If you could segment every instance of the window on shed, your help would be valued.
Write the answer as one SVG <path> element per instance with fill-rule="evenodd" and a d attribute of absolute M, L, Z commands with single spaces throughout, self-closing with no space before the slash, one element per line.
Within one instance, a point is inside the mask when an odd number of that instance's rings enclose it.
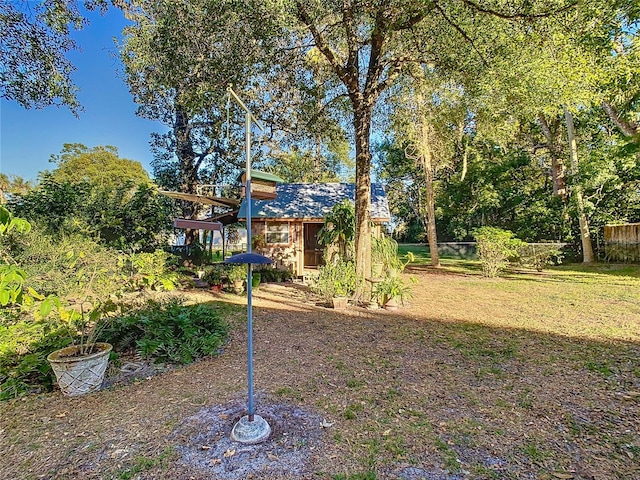
<path fill-rule="evenodd" d="M 289 244 L 289 222 L 267 222 L 266 227 L 266 242 L 269 244 Z"/>

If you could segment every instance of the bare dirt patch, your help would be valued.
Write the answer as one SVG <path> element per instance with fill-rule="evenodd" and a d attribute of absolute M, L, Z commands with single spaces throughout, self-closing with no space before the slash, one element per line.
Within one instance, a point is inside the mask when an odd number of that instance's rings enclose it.
<path fill-rule="evenodd" d="M 230 440 L 229 433 L 235 424 L 246 412 L 246 404 L 242 401 L 235 401 L 228 404 L 204 408 L 181 423 L 170 438 L 178 443 L 177 451 L 181 456 L 181 462 L 198 470 L 204 475 L 226 480 L 242 480 L 248 478 L 269 478 L 296 475 L 300 477 L 312 474 L 311 461 L 314 452 L 319 446 L 323 431 L 329 424 L 320 416 L 292 404 L 272 403 L 263 398 L 260 402 L 260 414 L 270 425 L 272 432 L 268 440 L 256 445 L 244 445 Z"/>

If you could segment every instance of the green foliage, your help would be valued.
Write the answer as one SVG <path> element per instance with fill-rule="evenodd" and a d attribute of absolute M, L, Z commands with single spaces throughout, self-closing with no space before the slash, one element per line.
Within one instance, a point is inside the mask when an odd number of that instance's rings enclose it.
<path fill-rule="evenodd" d="M 354 207 L 351 201 L 347 200 L 343 200 L 333 206 L 331 210 L 325 217 L 323 226 L 318 233 L 318 242 L 322 245 L 336 247 L 339 259 L 346 260 L 353 258 L 353 244 L 355 236 L 355 214 Z"/>
<path fill-rule="evenodd" d="M 119 263 L 122 257 L 119 253 L 104 247 L 91 240 L 78 235 L 48 235 L 36 224 L 29 234 L 23 236 L 15 248 L 14 259 L 27 274 L 31 286 L 43 295 L 53 294 L 66 301 L 76 303 L 88 295 L 94 298 L 106 298 L 123 289 L 123 279 Z"/>
<path fill-rule="evenodd" d="M 266 267 L 259 270 L 261 277 L 262 281 L 267 282 L 274 282 L 289 281 L 293 278 L 293 274 L 290 270 L 286 270 L 280 269 L 273 267 Z"/>
<path fill-rule="evenodd" d="M 167 266 L 171 254 L 160 250 L 150 253 L 137 253 L 128 255 L 120 259 L 120 265 L 127 278 L 129 290 L 173 290 L 176 286 L 178 278 L 175 273 L 168 271 Z"/>
<path fill-rule="evenodd" d="M 50 233 L 62 233 L 83 235 L 104 245 L 128 251 L 153 251 L 164 245 L 166 236 L 171 229 L 170 220 L 170 210 L 168 201 L 157 193 L 156 188 L 146 184 L 135 186 L 131 183 L 125 183 L 119 186 L 107 187 L 83 181 L 75 183 L 55 181 L 50 175 L 45 175 L 37 188 L 12 200 L 12 207 L 16 213 L 29 220 L 38 223 Z"/>
<path fill-rule="evenodd" d="M 382 263 L 385 276 L 395 275 L 402 272 L 408 263 L 414 261 L 415 257 L 412 251 L 406 251 L 404 256 L 407 261 L 403 262 L 399 255 L 399 248 L 398 244 L 393 238 L 383 235 L 381 238 L 372 238 L 372 263 Z"/>
<path fill-rule="evenodd" d="M 218 285 L 222 283 L 222 279 L 224 272 L 225 268 L 225 264 L 221 263 L 215 263 L 217 264 L 210 265 L 206 267 L 203 274 L 202 279 L 212 285 Z"/>
<path fill-rule="evenodd" d="M 120 350 L 132 348 L 142 356 L 153 359 L 157 362 L 188 363 L 204 356 L 216 355 L 227 338 L 229 326 L 224 320 L 220 311 L 214 306 L 204 304 L 184 306 L 180 300 L 174 299 L 166 302 L 149 301 L 144 307 L 132 311 L 115 319 L 104 332 L 104 338 Z"/>
<path fill-rule="evenodd" d="M 519 248 L 522 246 L 522 241 L 514 237 L 512 232 L 493 227 L 482 227 L 472 231 L 477 243 L 477 253 L 481 263 L 483 274 L 488 277 L 496 277 L 507 265 L 510 257 L 517 257 Z"/>
<path fill-rule="evenodd" d="M 63 149 L 60 154 L 51 156 L 50 161 L 57 164 L 57 168 L 51 172 L 51 178 L 55 181 L 61 183 L 67 182 L 74 184 L 85 181 L 96 186 L 113 188 L 132 184 L 137 185 L 150 183 L 149 176 L 139 162 L 118 157 L 118 148 L 111 146 L 100 146 L 89 148 L 81 144 L 64 144 Z"/>
<path fill-rule="evenodd" d="M 524 243 L 518 250 L 518 255 L 520 264 L 526 266 L 530 266 L 534 268 L 539 272 L 548 266 L 553 265 L 557 265 L 561 263 L 563 255 L 560 249 L 555 244 L 528 244 Z"/>
<path fill-rule="evenodd" d="M 11 212 L 4 207 L 0 205 L 0 237 L 8 234 L 15 230 L 18 233 L 27 233 L 30 231 L 31 227 L 30 223 L 24 219 L 13 216 Z"/>
<path fill-rule="evenodd" d="M 404 300 L 412 298 L 411 286 L 404 281 L 400 276 L 388 276 L 375 285 L 373 294 L 380 304 L 384 304 L 388 300 L 395 298 L 404 303 Z"/>
<path fill-rule="evenodd" d="M 18 318 L 9 316 L 6 311 L 0 316 L 0 400 L 10 399 L 32 391 L 50 391 L 54 383 L 54 378 L 49 364 L 46 360 L 47 355 L 53 351 L 68 345 L 72 341 L 70 333 L 64 325 L 22 317 Z"/>
<path fill-rule="evenodd" d="M 313 291 L 329 301 L 335 297 L 340 297 L 351 296 L 355 292 L 357 285 L 357 277 L 354 262 L 341 260 L 338 260 L 319 267 L 318 275 L 314 279 L 312 287 Z"/>
<path fill-rule="evenodd" d="M 244 265 L 232 265 L 226 269 L 226 275 L 230 282 L 243 281 L 247 278 L 247 267 Z"/>
<path fill-rule="evenodd" d="M 53 105 L 66 105 L 76 115 L 80 107 L 76 97 L 76 88 L 73 84 L 71 77 L 74 68 L 67 58 L 68 52 L 76 49 L 76 45 L 71 36 L 71 30 L 81 30 L 86 22 L 80 11 L 79 2 L 75 0 L 62 2 L 1 2 L 0 7 L 0 29 L 3 33 L 2 66 L 2 74 L 0 78 L 0 96 L 5 99 L 15 101 L 24 108 L 41 108 Z M 92 0 L 84 3 L 86 8 L 106 7 L 106 0 Z"/>

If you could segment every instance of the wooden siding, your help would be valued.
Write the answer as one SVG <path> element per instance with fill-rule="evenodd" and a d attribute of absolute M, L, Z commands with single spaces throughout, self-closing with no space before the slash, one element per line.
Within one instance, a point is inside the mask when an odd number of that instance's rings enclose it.
<path fill-rule="evenodd" d="M 636 263 L 640 262 L 640 223 L 630 223 L 632 224 L 614 225 L 605 225 L 604 230 L 606 259 L 609 261 L 616 261 L 626 263 Z"/>

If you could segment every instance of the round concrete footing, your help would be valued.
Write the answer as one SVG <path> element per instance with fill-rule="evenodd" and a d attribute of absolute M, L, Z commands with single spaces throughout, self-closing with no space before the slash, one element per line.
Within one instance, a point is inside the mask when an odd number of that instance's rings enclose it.
<path fill-rule="evenodd" d="M 230 439 L 234 441 L 246 444 L 256 444 L 261 443 L 267 440 L 271 433 L 271 429 L 268 423 L 259 415 L 254 415 L 253 421 L 249 421 L 249 416 L 243 416 L 234 426 L 231 432 Z"/>

